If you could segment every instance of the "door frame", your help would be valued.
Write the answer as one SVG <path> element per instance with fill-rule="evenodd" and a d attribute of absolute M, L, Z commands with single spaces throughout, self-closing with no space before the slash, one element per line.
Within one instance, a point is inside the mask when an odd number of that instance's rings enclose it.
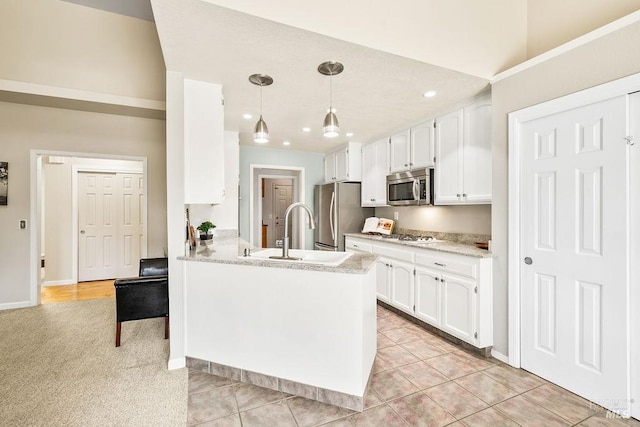
<path fill-rule="evenodd" d="M 72 226 L 71 230 L 72 252 L 72 279 L 74 283 L 78 283 L 79 272 L 78 271 L 78 246 L 79 242 L 78 233 L 78 185 L 79 173 L 91 172 L 100 173 L 134 173 L 143 175 L 143 191 L 144 193 L 143 202 L 140 207 L 143 217 L 147 219 L 147 185 L 144 172 L 145 167 L 139 168 L 114 167 L 90 165 L 72 165 Z M 141 252 L 141 256 L 145 257 L 147 253 L 147 221 L 145 220 L 143 227 L 143 232 L 144 238 L 142 242 Z M 105 159 L 108 160 L 116 160 L 114 159 Z"/>
<path fill-rule="evenodd" d="M 262 198 L 256 196 L 256 181 L 259 182 L 261 178 L 293 178 L 294 193 L 291 200 L 305 201 L 305 169 L 301 167 L 272 165 L 250 164 L 249 196 L 249 242 L 253 244 L 256 231 L 255 222 L 255 212 L 262 212 Z M 304 248 L 306 243 L 304 227 L 305 221 L 299 221 L 298 226 L 298 231 L 300 247 Z M 284 171 L 292 173 L 286 175 L 276 174 L 275 171 Z M 264 170 L 274 171 L 274 174 L 264 173 Z"/>
<path fill-rule="evenodd" d="M 55 150 L 30 149 L 30 177 L 29 190 L 31 199 L 29 218 L 31 224 L 29 232 L 29 282 L 29 306 L 36 306 L 40 304 L 41 281 L 40 279 L 41 237 L 42 204 L 43 184 L 42 160 L 44 156 L 54 156 L 116 160 L 140 161 L 143 165 L 143 171 L 145 202 L 148 194 L 148 181 L 147 177 L 148 171 L 147 158 L 139 156 L 113 155 L 97 153 L 74 152 Z M 77 264 L 77 244 L 75 258 Z M 77 265 L 75 271 L 77 280 Z M 149 222 L 147 217 L 145 223 Z M 145 216 L 147 211 L 145 206 Z"/>
<path fill-rule="evenodd" d="M 626 77 L 509 113 L 508 120 L 508 276 L 508 363 L 515 368 L 521 368 L 521 281 L 521 269 L 520 236 L 521 228 L 520 219 L 521 213 L 520 209 L 521 205 L 520 189 L 521 179 L 521 144 L 519 130 L 522 123 L 546 116 L 628 94 L 640 90 L 640 73 Z M 634 348 L 638 348 L 634 342 L 640 334 L 640 326 L 630 322 L 629 337 L 630 342 L 629 351 Z M 640 373 L 631 370 L 631 379 L 632 395 L 636 395 L 640 390 Z M 632 307 L 640 305 L 639 295 L 631 294 L 631 298 L 635 300 L 636 304 L 631 301 L 627 301 L 628 317 L 633 319 Z M 637 405 L 632 407 L 632 416 L 639 417 Z"/>

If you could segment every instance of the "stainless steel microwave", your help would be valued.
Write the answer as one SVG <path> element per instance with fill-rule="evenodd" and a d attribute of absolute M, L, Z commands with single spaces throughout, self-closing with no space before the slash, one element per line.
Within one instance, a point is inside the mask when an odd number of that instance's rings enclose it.
<path fill-rule="evenodd" d="M 387 176 L 387 204 L 393 206 L 422 205 L 429 205 L 433 204 L 433 169 L 426 168 L 392 174 Z"/>

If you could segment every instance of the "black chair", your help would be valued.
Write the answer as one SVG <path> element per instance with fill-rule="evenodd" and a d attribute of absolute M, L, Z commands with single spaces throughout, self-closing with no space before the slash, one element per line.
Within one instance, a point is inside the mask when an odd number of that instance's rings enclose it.
<path fill-rule="evenodd" d="M 116 347 L 120 347 L 121 327 L 122 322 L 160 317 L 165 317 L 165 339 L 169 338 L 169 309 L 168 286 L 168 258 L 163 258 L 140 259 L 139 277 L 118 279 L 114 282 L 116 297 Z"/>

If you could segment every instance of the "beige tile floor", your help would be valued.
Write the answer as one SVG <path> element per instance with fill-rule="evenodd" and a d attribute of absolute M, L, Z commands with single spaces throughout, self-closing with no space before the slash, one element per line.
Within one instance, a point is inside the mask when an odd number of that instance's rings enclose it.
<path fill-rule="evenodd" d="M 514 369 L 496 360 L 477 357 L 385 309 L 378 306 L 378 351 L 366 397 L 364 412 L 359 413 L 284 393 L 234 381 L 197 371 L 189 371 L 188 424 L 202 426 L 266 426 L 270 427 L 291 426 L 307 427 L 324 425 L 333 427 L 372 426 L 492 426 L 567 426 L 576 425 L 584 427 L 609 426 L 640 426 L 639 421 L 607 418 L 607 411 L 591 406 L 589 402 L 526 371 Z"/>

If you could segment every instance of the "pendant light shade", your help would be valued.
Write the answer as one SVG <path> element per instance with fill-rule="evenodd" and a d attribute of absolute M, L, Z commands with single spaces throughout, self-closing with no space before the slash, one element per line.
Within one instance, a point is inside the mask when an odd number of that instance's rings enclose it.
<path fill-rule="evenodd" d="M 339 123 L 337 117 L 333 111 L 329 111 L 324 119 L 323 126 L 323 135 L 326 137 L 335 137 L 339 135 Z"/>
<path fill-rule="evenodd" d="M 259 119 L 255 126 L 254 135 L 254 142 L 259 143 L 267 143 L 269 140 L 269 135 L 268 128 L 265 121 L 263 119 L 261 114 Z"/>
<path fill-rule="evenodd" d="M 269 76 L 264 74 L 254 74 L 249 77 L 249 80 L 252 84 L 260 86 L 260 116 L 258 121 L 255 126 L 254 133 L 254 142 L 259 143 L 267 143 L 269 140 L 269 134 L 267 125 L 263 118 L 262 113 L 262 87 L 271 85 L 273 83 L 273 79 Z"/>
<path fill-rule="evenodd" d="M 322 63 L 318 67 L 318 72 L 324 75 L 328 75 L 330 78 L 330 101 L 329 110 L 324 119 L 323 126 L 323 136 L 332 138 L 339 135 L 339 123 L 336 115 L 332 107 L 332 76 L 339 74 L 344 70 L 343 64 L 335 61 L 327 61 Z"/>

